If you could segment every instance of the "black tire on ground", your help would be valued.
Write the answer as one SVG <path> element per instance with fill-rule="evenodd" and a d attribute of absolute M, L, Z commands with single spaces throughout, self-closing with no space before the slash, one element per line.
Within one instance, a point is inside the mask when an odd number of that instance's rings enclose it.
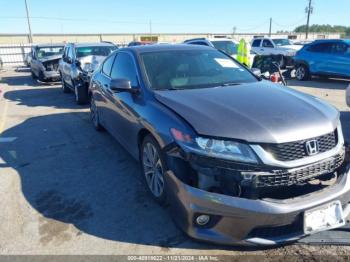
<path fill-rule="evenodd" d="M 62 74 L 60 74 L 61 79 L 62 89 L 63 93 L 70 93 L 70 89 L 69 88 L 65 82 L 62 76 Z"/>
<path fill-rule="evenodd" d="M 42 82 L 46 82 L 46 80 L 42 71 L 39 72 L 38 80 Z"/>
<path fill-rule="evenodd" d="M 97 107 L 94 100 L 92 96 L 91 95 L 90 104 L 90 118 L 92 123 L 94 127 L 97 131 L 103 131 L 104 129 L 100 122 L 100 119 Z"/>
<path fill-rule="evenodd" d="M 33 71 L 31 71 L 31 75 L 32 79 L 35 79 L 33 80 L 37 79 L 37 77 Z"/>
<path fill-rule="evenodd" d="M 298 65 L 297 65 L 295 74 L 297 79 L 301 81 L 305 81 L 310 79 L 311 76 L 309 70 L 308 66 L 304 64 L 300 64 Z"/>
<path fill-rule="evenodd" d="M 161 205 L 165 205 L 167 202 L 167 195 L 166 188 L 167 190 L 166 182 L 164 174 L 165 173 L 167 169 L 164 155 L 158 143 L 152 135 L 147 135 L 144 139 L 141 145 L 140 152 L 140 164 L 141 162 L 142 175 L 146 186 L 148 190 L 157 203 Z M 163 182 L 163 187 L 160 194 L 156 195 L 152 190 L 150 185 L 151 181 L 150 177 L 146 174 L 147 171 L 152 170 L 156 170 L 157 169 L 161 175 Z M 161 165 L 161 169 L 156 166 L 153 166 L 153 168 L 145 166 L 145 163 L 148 163 L 147 157 L 144 152 L 148 150 L 145 148 L 150 146 L 148 145 L 152 145 L 155 150 Z M 161 185 L 161 182 L 160 184 L 157 185 Z M 158 161 L 155 162 L 158 163 Z M 148 170 L 145 169 L 147 168 Z"/>
<path fill-rule="evenodd" d="M 82 105 L 88 103 L 89 99 L 88 94 L 88 90 L 86 86 L 84 85 L 80 85 L 82 86 L 77 85 L 73 80 L 73 85 L 75 96 L 76 102 L 78 105 Z"/>

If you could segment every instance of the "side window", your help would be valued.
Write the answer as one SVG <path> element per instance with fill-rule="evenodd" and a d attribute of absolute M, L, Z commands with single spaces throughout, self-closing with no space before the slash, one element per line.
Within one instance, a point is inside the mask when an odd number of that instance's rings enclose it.
<path fill-rule="evenodd" d="M 330 53 L 332 48 L 332 44 L 330 43 L 318 43 L 313 45 L 308 48 L 308 51 L 312 52 L 323 53 Z"/>
<path fill-rule="evenodd" d="M 121 52 L 119 53 L 118 53 L 114 64 L 113 65 L 112 69 L 111 76 L 112 79 L 116 79 L 121 78 L 130 80 L 132 86 L 134 87 L 138 85 L 136 69 L 132 58 L 130 54 L 122 52 Z"/>
<path fill-rule="evenodd" d="M 263 42 L 263 46 L 262 44 L 263 47 L 272 48 L 274 47 L 270 40 L 264 39 Z"/>
<path fill-rule="evenodd" d="M 105 75 L 110 76 L 112 67 L 115 57 L 115 55 L 111 55 L 111 56 L 107 58 L 104 62 L 102 67 L 102 71 Z"/>
<path fill-rule="evenodd" d="M 68 55 L 69 46 L 66 46 L 64 50 L 63 57 L 64 61 Z"/>
<path fill-rule="evenodd" d="M 68 52 L 68 57 L 71 59 L 73 59 L 73 48 L 71 47 L 69 47 Z"/>
<path fill-rule="evenodd" d="M 254 40 L 252 44 L 252 47 L 260 47 L 261 41 L 261 39 L 256 39 L 258 40 Z"/>
<path fill-rule="evenodd" d="M 332 53 L 340 55 L 346 53 L 348 48 L 346 44 L 344 43 L 335 43 L 334 45 L 333 43 L 332 49 Z"/>

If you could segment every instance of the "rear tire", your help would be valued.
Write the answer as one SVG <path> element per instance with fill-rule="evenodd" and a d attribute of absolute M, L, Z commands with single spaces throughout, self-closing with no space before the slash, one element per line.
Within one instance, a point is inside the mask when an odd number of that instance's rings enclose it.
<path fill-rule="evenodd" d="M 167 199 L 165 173 L 167 169 L 165 159 L 163 154 L 157 141 L 151 135 L 147 135 L 144 139 L 141 145 L 140 152 L 140 157 L 142 168 L 143 177 L 146 185 L 153 198 L 161 205 L 166 205 Z"/>
<path fill-rule="evenodd" d="M 41 82 L 45 82 L 45 80 L 44 75 L 42 71 L 39 72 L 38 80 Z"/>
<path fill-rule="evenodd" d="M 301 64 L 296 67 L 296 71 L 295 74 L 297 79 L 301 81 L 305 81 L 310 79 L 310 74 L 308 66 L 304 64 Z"/>
<path fill-rule="evenodd" d="M 31 71 L 31 75 L 32 79 L 36 80 L 37 78 L 37 77 L 33 71 Z"/>

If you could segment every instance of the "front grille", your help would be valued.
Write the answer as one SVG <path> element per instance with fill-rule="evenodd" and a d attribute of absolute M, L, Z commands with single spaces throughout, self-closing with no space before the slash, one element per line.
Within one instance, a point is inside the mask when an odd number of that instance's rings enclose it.
<path fill-rule="evenodd" d="M 277 226 L 273 227 L 272 226 L 260 227 L 255 228 L 249 233 L 247 237 L 250 238 L 255 238 L 255 237 L 268 239 L 279 238 L 282 236 L 286 236 L 296 234 L 302 234 L 303 230 L 302 216 L 300 214 L 292 224 L 290 224 L 281 226 Z"/>
<path fill-rule="evenodd" d="M 276 160 L 283 161 L 291 161 L 304 158 L 308 156 L 306 150 L 305 143 L 310 140 L 316 140 L 318 143 L 319 149 L 318 153 L 322 153 L 330 150 L 336 146 L 338 141 L 337 136 L 337 129 L 334 132 L 321 136 L 310 139 L 293 142 L 278 144 L 272 144 L 262 145 L 265 151 L 271 153 Z"/>
<path fill-rule="evenodd" d="M 274 171 L 269 175 L 262 175 L 257 177 L 257 184 L 256 182 L 257 187 L 264 187 L 285 186 L 289 186 L 305 182 L 306 181 L 317 177 L 323 175 L 330 173 L 341 166 L 344 160 L 344 154 L 339 154 L 339 155 L 323 161 L 310 165 L 300 168 L 288 170 L 280 170 Z"/>

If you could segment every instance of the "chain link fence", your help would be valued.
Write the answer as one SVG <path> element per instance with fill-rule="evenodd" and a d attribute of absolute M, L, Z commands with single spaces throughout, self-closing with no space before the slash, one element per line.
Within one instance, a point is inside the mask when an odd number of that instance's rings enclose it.
<path fill-rule="evenodd" d="M 25 61 L 26 55 L 30 53 L 31 49 L 31 45 L 29 44 L 18 44 L 16 45 L 0 45 L 0 61 L 2 61 L 4 67 L 21 66 L 25 65 Z"/>

